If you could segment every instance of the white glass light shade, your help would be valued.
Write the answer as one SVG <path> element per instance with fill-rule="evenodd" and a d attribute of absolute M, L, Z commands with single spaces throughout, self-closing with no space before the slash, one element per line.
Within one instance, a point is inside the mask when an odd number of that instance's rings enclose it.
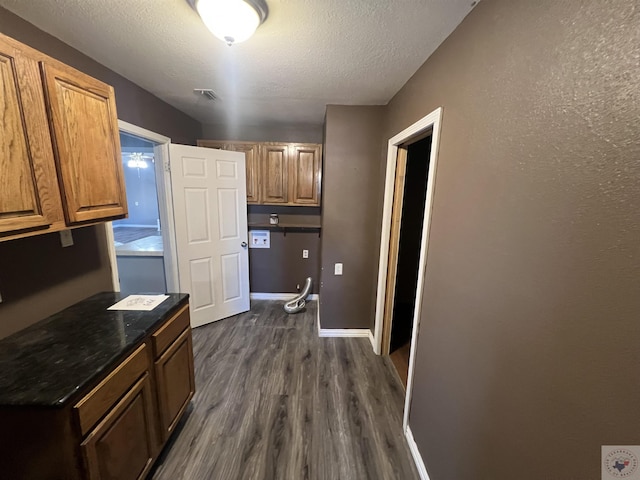
<path fill-rule="evenodd" d="M 198 12 L 208 29 L 218 38 L 230 45 L 242 42 L 251 37 L 259 25 L 261 20 L 257 11 L 250 5 L 242 0 L 198 0 L 196 6 Z"/>
<path fill-rule="evenodd" d="M 130 168 L 148 168 L 148 163 L 144 160 L 138 160 L 132 159 L 128 161 L 127 166 Z"/>
<path fill-rule="evenodd" d="M 148 164 L 144 157 L 142 153 L 135 153 L 135 152 L 129 155 L 129 159 L 126 165 L 130 168 L 148 168 Z"/>

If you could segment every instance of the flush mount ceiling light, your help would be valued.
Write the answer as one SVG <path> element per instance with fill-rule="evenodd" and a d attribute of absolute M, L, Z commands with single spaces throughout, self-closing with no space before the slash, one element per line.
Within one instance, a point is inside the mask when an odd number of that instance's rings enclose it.
<path fill-rule="evenodd" d="M 148 168 L 148 164 L 146 159 L 150 159 L 153 160 L 153 157 L 147 156 L 142 153 L 138 153 L 134 152 L 129 155 L 129 159 L 126 165 L 130 168 Z"/>
<path fill-rule="evenodd" d="M 207 28 L 218 38 L 222 40 L 230 46 L 244 41 L 251 37 L 259 25 L 264 22 L 268 14 L 268 8 L 264 0 L 187 0 L 192 7 L 197 11 Z"/>

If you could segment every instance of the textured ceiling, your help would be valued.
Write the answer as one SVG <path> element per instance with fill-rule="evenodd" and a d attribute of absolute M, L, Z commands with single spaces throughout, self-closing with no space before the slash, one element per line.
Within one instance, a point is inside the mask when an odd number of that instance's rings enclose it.
<path fill-rule="evenodd" d="M 268 0 L 269 17 L 252 38 L 244 43 L 228 47 L 211 34 L 185 0 L 0 0 L 2 6 L 93 58 L 203 123 L 240 125 L 285 124 L 322 124 L 326 104 L 386 104 L 391 98 L 472 9 L 472 0 Z M 213 103 L 193 93 L 193 88 L 212 88 L 221 99 Z"/>

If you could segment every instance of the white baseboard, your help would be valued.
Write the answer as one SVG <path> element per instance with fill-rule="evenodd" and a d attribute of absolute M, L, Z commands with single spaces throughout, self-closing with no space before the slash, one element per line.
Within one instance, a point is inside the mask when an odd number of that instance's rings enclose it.
<path fill-rule="evenodd" d="M 375 353 L 376 349 L 375 340 L 373 332 L 370 330 L 368 330 L 368 336 L 371 343 L 372 347 Z"/>
<path fill-rule="evenodd" d="M 325 329 L 319 328 L 319 337 L 370 337 L 370 329 Z"/>
<path fill-rule="evenodd" d="M 373 343 L 373 335 L 370 329 L 325 329 L 321 328 L 320 321 L 320 302 L 318 302 L 317 309 L 317 326 L 319 337 L 368 337 Z"/>
<path fill-rule="evenodd" d="M 410 428 L 411 427 L 407 426 L 405 431 L 405 435 L 408 445 L 421 480 L 430 480 L 429 476 L 426 469 L 424 462 L 416 444 Z"/>
<path fill-rule="evenodd" d="M 250 299 L 257 300 L 290 300 L 294 298 L 299 294 L 295 293 L 270 293 L 250 292 Z M 307 300 L 318 300 L 318 294 L 312 294 L 307 297 Z"/>

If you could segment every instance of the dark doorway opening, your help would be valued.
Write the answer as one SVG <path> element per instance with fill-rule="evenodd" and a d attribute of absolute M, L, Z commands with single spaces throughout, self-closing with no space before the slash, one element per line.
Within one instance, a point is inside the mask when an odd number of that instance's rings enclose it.
<path fill-rule="evenodd" d="M 412 334 L 421 246 L 432 138 L 430 134 L 429 136 L 407 146 L 407 159 L 400 227 L 397 265 L 390 339 L 390 355 L 394 365 L 405 386 L 407 381 L 409 361 L 410 345 Z"/>

